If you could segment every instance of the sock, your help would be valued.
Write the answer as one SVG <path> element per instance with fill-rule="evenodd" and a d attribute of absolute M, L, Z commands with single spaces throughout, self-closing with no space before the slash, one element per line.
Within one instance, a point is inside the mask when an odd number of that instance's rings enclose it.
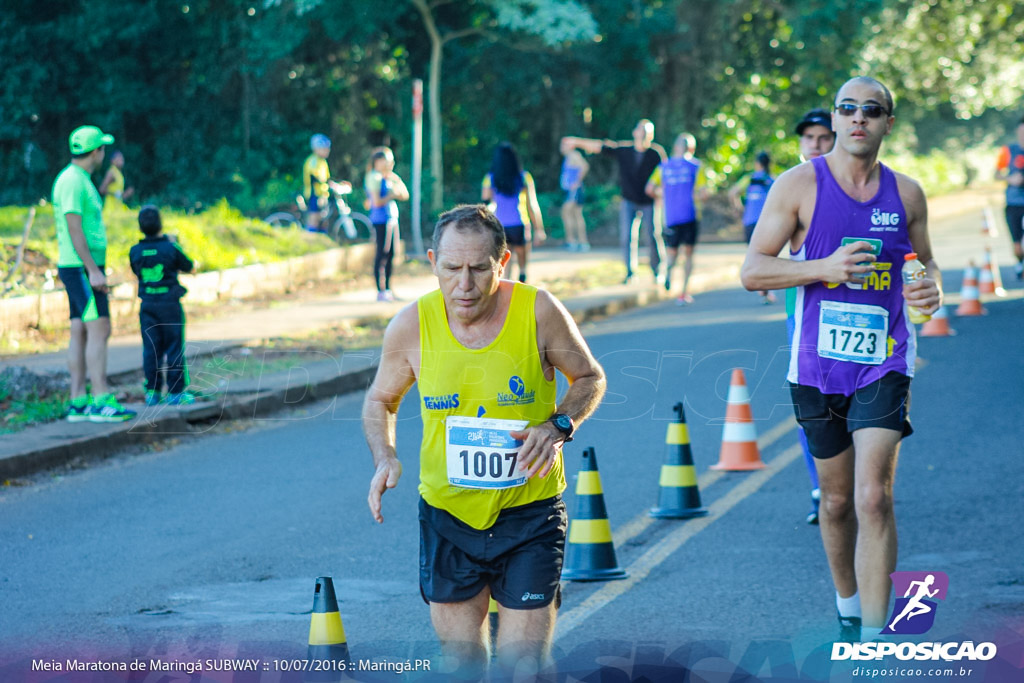
<path fill-rule="evenodd" d="M 861 626 L 861 642 L 870 642 L 879 638 L 880 634 L 884 627 L 873 627 Z"/>
<path fill-rule="evenodd" d="M 859 598 L 859 593 L 855 592 L 852 596 L 845 598 L 841 597 L 837 591 L 836 596 L 836 603 L 839 614 L 844 617 L 854 617 L 859 618 L 862 616 Z"/>
<path fill-rule="evenodd" d="M 80 408 L 85 406 L 90 403 L 90 396 L 86 394 L 71 399 L 70 402 L 72 406 Z"/>

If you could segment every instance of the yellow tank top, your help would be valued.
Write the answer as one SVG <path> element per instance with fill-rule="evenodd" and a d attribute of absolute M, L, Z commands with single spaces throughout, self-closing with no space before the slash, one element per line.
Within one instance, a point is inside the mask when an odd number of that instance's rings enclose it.
<path fill-rule="evenodd" d="M 104 202 L 104 210 L 109 210 L 115 207 L 124 207 L 122 199 L 125 184 L 124 177 L 120 169 L 115 166 L 111 166 L 110 171 L 113 177 L 111 181 L 107 186 Z"/>
<path fill-rule="evenodd" d="M 475 529 L 486 529 L 493 525 L 501 510 L 552 497 L 562 492 L 566 486 L 561 454 L 545 478 L 533 477 L 519 487 L 495 490 L 468 489 L 448 484 L 445 454 L 445 421 L 448 416 L 482 417 L 528 421 L 531 426 L 545 422 L 554 411 L 556 403 L 556 382 L 545 378 L 537 343 L 535 308 L 537 288 L 517 283 L 513 290 L 506 320 L 496 339 L 483 349 L 468 349 L 456 340 L 449 327 L 441 291 L 433 291 L 418 300 L 421 360 L 418 381 L 423 429 L 420 459 L 420 493 L 429 505 L 445 510 Z"/>

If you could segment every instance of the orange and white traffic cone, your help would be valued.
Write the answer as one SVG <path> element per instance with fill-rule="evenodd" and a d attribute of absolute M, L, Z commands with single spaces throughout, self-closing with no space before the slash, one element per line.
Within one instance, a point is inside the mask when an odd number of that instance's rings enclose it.
<path fill-rule="evenodd" d="M 931 318 L 922 325 L 919 335 L 928 337 L 951 336 L 956 334 L 955 330 L 951 329 L 945 306 L 940 306 L 938 310 L 932 314 Z"/>
<path fill-rule="evenodd" d="M 742 369 L 736 368 L 732 374 L 727 402 L 728 401 L 719 462 L 710 469 L 733 471 L 746 471 L 764 468 L 765 464 L 761 459 L 757 443 L 757 436 L 750 406 L 749 393 Z"/>
<path fill-rule="evenodd" d="M 1006 296 L 1006 292 L 1002 285 L 1001 276 L 990 247 L 986 245 L 985 250 L 985 257 L 979 279 L 979 293 L 983 295 L 993 295 L 1001 297 Z"/>
<path fill-rule="evenodd" d="M 957 316 L 977 316 L 986 314 L 987 312 L 982 306 L 979 297 L 979 291 L 977 275 L 977 269 L 973 261 L 970 261 L 968 266 L 964 271 L 963 282 L 960 295 L 961 302 L 956 311 Z"/>
<path fill-rule="evenodd" d="M 991 207 L 987 207 L 982 210 L 981 231 L 982 234 L 992 237 L 996 236 L 994 216 Z"/>

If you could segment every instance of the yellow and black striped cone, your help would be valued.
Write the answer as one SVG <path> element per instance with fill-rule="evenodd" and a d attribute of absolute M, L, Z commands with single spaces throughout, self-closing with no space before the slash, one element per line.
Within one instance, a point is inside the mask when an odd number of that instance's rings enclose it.
<path fill-rule="evenodd" d="M 336 595 L 331 577 L 318 577 L 316 583 L 309 635 L 307 659 L 311 662 L 349 662 L 350 657 L 343 625 L 339 612 Z M 319 664 L 304 676 L 304 681 L 335 681 L 340 679 L 345 668 Z"/>
<path fill-rule="evenodd" d="M 565 561 L 561 575 L 562 579 L 578 581 L 593 581 L 623 579 L 628 576 L 627 572 L 618 567 L 596 459 L 595 451 L 592 447 L 584 450 L 582 468 L 578 475 L 576 491 L 577 502 L 575 515 L 570 522 Z"/>
<path fill-rule="evenodd" d="M 669 424 L 666 437 L 667 461 L 662 467 L 660 472 L 658 505 L 650 510 L 649 515 L 654 518 L 675 519 L 683 519 L 705 515 L 709 512 L 702 506 L 692 454 L 689 436 L 682 403 L 677 403 L 673 409 L 677 415 L 677 421 Z"/>

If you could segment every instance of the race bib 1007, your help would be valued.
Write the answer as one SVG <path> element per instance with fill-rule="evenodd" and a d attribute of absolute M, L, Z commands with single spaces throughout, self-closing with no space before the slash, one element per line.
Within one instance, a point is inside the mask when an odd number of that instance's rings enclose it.
<path fill-rule="evenodd" d="M 519 451 L 523 441 L 512 438 L 508 432 L 524 429 L 529 423 L 524 420 L 512 420 L 450 416 L 446 418 L 446 459 L 449 484 L 465 488 L 484 489 L 502 489 L 524 485 L 527 480 L 526 474 L 517 469 Z"/>
<path fill-rule="evenodd" d="M 826 301 L 822 301 L 820 305 L 818 336 L 818 355 L 823 358 L 873 365 L 882 364 L 887 356 L 888 322 L 889 310 L 879 306 Z"/>

